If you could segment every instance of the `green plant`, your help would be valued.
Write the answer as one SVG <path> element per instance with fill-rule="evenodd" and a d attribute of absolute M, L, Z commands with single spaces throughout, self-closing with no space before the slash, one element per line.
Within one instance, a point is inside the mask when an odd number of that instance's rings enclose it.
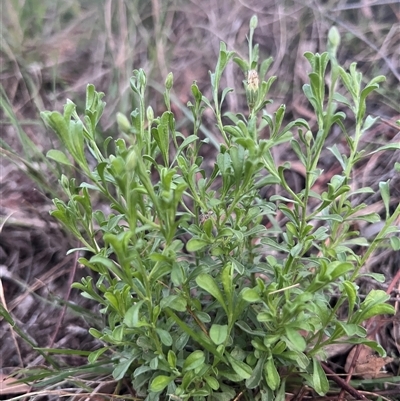
<path fill-rule="evenodd" d="M 77 250 L 90 254 L 79 261 L 95 272 L 95 279 L 88 277 L 73 286 L 98 303 L 106 319 L 106 327 L 89 331 L 105 345 L 89 356 L 89 363 L 111 362 L 114 379 L 129 377 L 137 394 L 151 401 L 167 395 L 177 399 L 231 399 L 242 392 L 250 398 L 284 400 L 286 387 L 294 382 L 306 383 L 322 396 L 329 390 L 329 383 L 320 363 L 327 345 L 339 343 L 366 344 L 384 355 L 382 347 L 367 338 L 363 322 L 376 315 L 394 312 L 384 291 L 371 291 L 362 302 L 356 282 L 369 256 L 381 245 L 389 241 L 394 248 L 399 249 L 394 222 L 400 214 L 400 205 L 391 214 L 389 183 L 379 185 L 387 213 L 382 229 L 370 244 L 351 228 L 354 220 L 379 221 L 381 216 L 364 212 L 366 205 L 355 205 L 350 201 L 359 192 L 372 192 L 371 188 L 351 189 L 352 171 L 357 162 L 368 155 L 359 148 L 360 139 L 376 120 L 366 114 L 366 98 L 385 78 L 379 75 L 364 86 L 354 63 L 348 71 L 338 65 L 335 55 L 340 39 L 334 27 L 330 33 L 327 53 L 320 54 L 305 53 L 310 65 L 310 83 L 304 86 L 304 93 L 313 108 L 318 126 L 312 133 L 307 121 L 300 119 L 285 124 L 285 106 L 281 105 L 273 115 L 267 113 L 268 93 L 275 77 L 264 80 L 272 59 L 259 63 L 258 47 L 251 42 L 258 18 L 253 17 L 250 23 L 249 60 L 238 59 L 222 42 L 216 69 L 211 73 L 212 99 L 204 97 L 195 82 L 191 88 L 194 100 L 187 105 L 193 114 L 193 133 L 187 137 L 178 132 L 170 105 L 170 91 L 173 85 L 172 73 L 166 78 L 164 95 L 167 111 L 157 117 L 145 101 L 146 76 L 143 70 L 135 70 L 130 83 L 139 103 L 128 119 L 120 113 L 116 118 L 124 139 L 107 138 L 100 147 L 96 138 L 96 127 L 104 109 L 103 95 L 88 84 L 84 119 L 80 118 L 72 101 L 67 102 L 64 112 L 43 112 L 42 118 L 58 135 L 69 154 L 52 149 L 47 156 L 61 164 L 76 168 L 88 181 L 77 183 L 75 178 L 62 176 L 60 183 L 69 201 L 54 199 L 55 209 L 52 213 L 84 246 Z M 337 146 L 329 148 L 342 166 L 342 173 L 332 177 L 325 192 L 317 193 L 312 189 L 321 172 L 317 165 L 333 125 L 341 129 L 348 145 L 348 155 L 341 154 Z M 244 82 L 249 114 L 221 113 L 224 98 L 234 89 L 220 87 L 221 74 L 230 61 L 236 62 L 249 79 Z M 203 169 L 198 133 L 206 106 L 212 110 L 223 139 L 212 172 Z M 276 165 L 271 150 L 288 142 L 306 171 L 304 190 L 293 191 L 284 176 L 291 164 Z M 94 210 L 93 193 L 100 193 L 112 211 Z M 265 201 L 260 195 L 260 189 L 272 184 L 282 190 Z M 338 103 L 354 115 L 355 126 L 351 135 L 345 123 L 346 114 L 338 109 Z M 339 309 L 345 305 L 348 311 L 347 320 L 339 319 Z M 277 212 L 286 217 L 287 223 L 283 228 L 276 219 Z M 354 244 L 364 249 L 361 255 L 353 251 Z M 267 229 L 262 221 L 270 220 L 273 229 Z M 268 139 L 260 139 L 260 132 L 268 132 Z"/>

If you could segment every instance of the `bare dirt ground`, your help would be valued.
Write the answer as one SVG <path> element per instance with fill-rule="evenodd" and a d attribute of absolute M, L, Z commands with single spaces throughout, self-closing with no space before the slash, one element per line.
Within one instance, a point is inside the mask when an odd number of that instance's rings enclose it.
<path fill-rule="evenodd" d="M 82 107 L 86 83 L 90 82 L 106 93 L 107 108 L 101 124 L 105 137 L 116 132 L 115 115 L 118 110 L 127 114 L 130 108 L 129 76 L 134 68 L 145 68 L 151 87 L 153 80 L 162 84 L 169 71 L 173 71 L 175 79 L 174 91 L 181 103 L 172 105 L 185 134 L 191 129 L 179 106 L 188 102 L 191 84 L 195 79 L 206 95 L 209 90 L 208 71 L 214 69 L 220 40 L 225 41 L 230 49 L 245 54 L 248 22 L 253 14 L 258 14 L 259 26 L 255 36 L 263 56 L 273 56 L 275 60 L 270 74 L 279 76 L 270 96 L 276 101 L 270 111 L 285 102 L 288 117 L 313 119 L 300 88 L 308 76 L 303 55 L 305 51 L 325 51 L 328 27 L 336 23 L 343 37 L 338 59 L 346 66 L 355 60 L 367 78 L 380 74 L 386 75 L 387 81 L 369 103 L 369 113 L 382 118 L 364 139 L 364 146 L 372 149 L 384 144 L 400 141 L 400 134 L 395 122 L 399 117 L 399 79 L 400 7 L 396 1 L 380 2 L 377 7 L 365 0 L 357 2 L 339 1 L 294 2 L 190 1 L 88 1 L 44 2 L 40 7 L 36 1 L 16 2 L 8 0 L 0 5 L 4 45 L 0 52 L 1 109 L 0 214 L 0 302 L 14 319 L 15 331 L 4 318 L 0 318 L 0 400 L 29 391 L 21 386 L 14 395 L 1 390 L 1 381 L 17 368 L 32 368 L 49 364 L 34 347 L 92 350 L 99 346 L 87 330 L 101 324 L 100 315 L 92 303 L 70 288 L 71 283 L 89 274 L 77 264 L 77 254 L 66 255 L 69 249 L 78 246 L 49 215 L 53 197 L 61 196 L 57 186 L 57 170 L 42 156 L 57 143 L 55 137 L 40 123 L 39 112 L 46 109 L 61 109 L 67 97 Z M 372 187 L 376 193 L 358 199 L 383 216 L 385 212 L 378 190 L 378 182 L 391 180 L 391 208 L 395 208 L 400 200 L 400 175 L 393 170 L 394 162 L 400 162 L 400 151 L 388 154 L 377 153 L 370 159 L 360 163 L 355 176 L 355 185 Z M 373 321 L 371 334 L 394 360 L 386 366 L 389 376 L 399 376 L 400 324 L 397 316 Z M 383 249 L 368 261 L 366 270 L 384 274 L 386 281 L 380 287 L 390 293 L 393 304 L 398 305 L 400 261 L 399 252 Z M 239 94 L 228 98 L 227 109 L 238 110 L 244 107 L 243 93 L 240 92 L 242 77 L 234 66 L 229 66 L 224 79 L 227 86 L 238 88 Z M 86 364 L 86 357 L 71 354 L 52 357 L 59 366 L 77 367 Z M 342 374 L 349 350 L 332 350 L 331 369 Z M 321 189 L 335 172 L 336 164 L 328 152 L 323 160 L 324 176 L 319 179 Z M 366 239 L 380 229 L 377 223 L 356 227 Z M 87 382 L 84 376 L 81 381 L 93 388 L 98 384 L 104 392 L 113 392 L 113 386 L 105 382 Z M 151 94 L 154 108 L 161 108 L 162 96 L 153 87 Z M 293 172 L 293 185 L 301 186 L 302 174 L 301 170 Z M 378 284 L 366 280 L 360 284 L 367 292 Z M 278 158 L 285 160 L 293 159 L 289 149 L 284 149 Z M 330 142 L 340 145 L 345 141 L 333 133 Z M 59 395 L 44 395 L 34 400 L 58 399 Z M 392 385 L 386 399 L 395 399 Z M 49 383 L 47 389 L 56 389 L 58 383 Z"/>

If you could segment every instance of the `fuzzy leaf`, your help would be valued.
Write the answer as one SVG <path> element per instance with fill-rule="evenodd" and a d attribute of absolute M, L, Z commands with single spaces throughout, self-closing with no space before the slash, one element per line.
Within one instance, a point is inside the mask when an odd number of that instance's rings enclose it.
<path fill-rule="evenodd" d="M 316 392 L 321 396 L 325 395 L 329 389 L 329 383 L 325 373 L 321 366 L 319 361 L 315 358 L 313 358 L 313 373 L 312 378 L 313 386 Z"/>

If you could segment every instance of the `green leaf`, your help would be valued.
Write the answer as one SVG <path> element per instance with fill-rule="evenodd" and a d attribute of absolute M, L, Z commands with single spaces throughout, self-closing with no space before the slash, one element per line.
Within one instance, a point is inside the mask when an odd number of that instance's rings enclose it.
<path fill-rule="evenodd" d="M 353 337 L 355 338 L 350 338 L 345 341 L 349 343 L 350 344 L 361 344 L 365 345 L 369 347 L 375 351 L 382 357 L 386 356 L 386 352 L 384 348 L 379 344 L 374 341 L 364 338 L 357 338 Z"/>
<path fill-rule="evenodd" d="M 367 117 L 364 122 L 362 129 L 363 132 L 367 130 L 372 127 L 379 118 L 380 117 L 372 118 L 371 116 L 367 116 Z"/>
<path fill-rule="evenodd" d="M 226 353 L 226 356 L 228 360 L 236 374 L 238 374 L 243 379 L 247 379 L 251 377 L 252 373 L 252 368 L 248 365 L 245 363 L 234 358 L 228 353 Z"/>
<path fill-rule="evenodd" d="M 202 239 L 196 238 L 191 238 L 186 245 L 186 250 L 187 248 L 188 252 L 195 252 L 200 250 L 209 245 L 209 242 Z"/>
<path fill-rule="evenodd" d="M 104 298 L 109 302 L 109 305 L 113 307 L 117 312 L 121 312 L 120 309 L 120 305 L 121 307 L 119 300 L 115 295 L 115 294 L 111 292 L 107 292 L 104 294 Z"/>
<path fill-rule="evenodd" d="M 274 360 L 271 356 L 267 361 L 264 366 L 264 370 L 265 378 L 266 381 L 268 386 L 273 390 L 275 390 L 279 387 L 280 383 L 280 376 L 275 365 Z"/>
<path fill-rule="evenodd" d="M 123 278 L 120 276 L 124 274 L 123 273 L 120 269 L 115 263 L 114 261 L 108 258 L 104 257 L 99 254 L 91 257 L 90 262 L 92 264 L 99 264 L 105 267 L 110 271 L 117 275 L 118 277 Z"/>
<path fill-rule="evenodd" d="M 375 150 L 369 153 L 368 155 L 371 155 L 378 152 L 386 150 L 399 150 L 400 148 L 400 143 L 398 142 L 394 143 L 393 143 L 382 146 Z"/>
<path fill-rule="evenodd" d="M 227 153 L 222 153 L 224 154 L 219 153 L 217 157 L 217 164 L 221 173 L 222 176 L 225 176 L 229 169 L 231 165 L 231 159 L 229 154 Z"/>
<path fill-rule="evenodd" d="M 220 276 L 220 280 L 222 284 L 225 295 L 225 299 L 226 299 L 229 306 L 229 310 L 231 311 L 233 307 L 232 303 L 233 287 L 232 280 L 233 282 L 233 276 L 232 272 L 233 268 L 231 263 L 227 263 L 225 267 L 223 269 Z"/>
<path fill-rule="evenodd" d="M 279 342 L 275 344 L 272 350 L 272 354 L 275 355 L 279 355 L 283 353 L 286 350 L 287 346 L 285 342 L 283 341 L 279 341 Z"/>
<path fill-rule="evenodd" d="M 176 366 L 177 359 L 176 355 L 174 351 L 170 349 L 168 352 L 167 356 L 167 360 L 170 367 L 174 369 Z"/>
<path fill-rule="evenodd" d="M 349 306 L 349 310 L 350 314 L 353 312 L 356 300 L 357 294 L 356 284 L 352 282 L 348 281 L 344 281 L 342 284 L 346 293 Z"/>
<path fill-rule="evenodd" d="M 182 296 L 178 295 L 170 295 L 166 297 L 161 299 L 160 305 L 162 309 L 169 308 L 173 309 L 180 312 L 186 312 L 187 302 Z"/>
<path fill-rule="evenodd" d="M 303 369 L 303 370 L 307 369 L 307 368 L 309 364 L 309 360 L 307 356 L 304 353 L 296 351 L 285 351 L 284 353 L 279 356 L 286 359 L 290 361 L 294 361 L 296 365 Z"/>
<path fill-rule="evenodd" d="M 123 321 L 126 326 L 130 328 L 139 327 L 141 326 L 139 319 L 139 315 L 140 309 L 144 301 L 142 300 L 129 308 L 126 313 Z"/>
<path fill-rule="evenodd" d="M 359 309 L 353 316 L 350 322 L 352 323 L 359 324 L 368 319 L 374 316 L 381 314 L 392 314 L 395 312 L 393 306 L 385 303 L 390 297 L 385 291 L 381 290 L 371 290 L 365 299 L 361 304 Z"/>
<path fill-rule="evenodd" d="M 256 366 L 253 370 L 251 377 L 247 378 L 245 384 L 247 388 L 252 389 L 258 387 L 261 381 L 262 377 L 263 370 L 266 357 L 264 353 L 261 357 L 257 362 Z"/>
<path fill-rule="evenodd" d="M 368 320 L 370 318 L 377 315 L 390 314 L 394 314 L 395 310 L 393 306 L 388 304 L 380 304 L 369 308 L 368 311 L 363 312 L 362 315 L 362 321 Z"/>
<path fill-rule="evenodd" d="M 343 262 L 336 261 L 332 262 L 328 265 L 328 271 L 332 279 L 332 280 L 337 278 L 352 270 L 354 268 L 353 267 L 352 263 L 347 262 Z"/>
<path fill-rule="evenodd" d="M 228 326 L 226 325 L 213 324 L 210 329 L 209 334 L 212 341 L 217 345 L 224 343 L 228 335 Z"/>
<path fill-rule="evenodd" d="M 232 265 L 234 269 L 239 275 L 243 275 L 245 271 L 245 269 L 244 265 L 239 262 L 235 259 L 231 258 Z M 248 233 L 247 231 L 246 234 Z"/>
<path fill-rule="evenodd" d="M 334 100 L 344 104 L 348 107 L 351 108 L 351 105 L 348 99 L 344 96 L 337 92 L 335 92 L 333 96 L 333 98 Z"/>
<path fill-rule="evenodd" d="M 155 392 L 160 392 L 164 390 L 174 378 L 169 376 L 161 375 L 153 379 L 153 380 L 150 385 L 150 391 Z"/>
<path fill-rule="evenodd" d="M 190 337 L 186 332 L 183 332 L 176 340 L 174 344 L 177 351 L 182 351 L 183 349 L 186 345 Z"/>
<path fill-rule="evenodd" d="M 248 63 L 244 60 L 238 57 L 234 57 L 233 60 L 240 68 L 245 75 L 249 69 L 250 69 Z"/>
<path fill-rule="evenodd" d="M 313 387 L 317 393 L 321 396 L 325 395 L 328 392 L 329 388 L 329 383 L 325 373 L 319 362 L 316 358 L 313 358 L 313 373 L 312 377 Z"/>
<path fill-rule="evenodd" d="M 10 314 L 5 307 L 1 304 L 0 305 L 0 316 L 1 316 L 12 326 L 10 327 L 15 327 L 15 322 Z"/>
<path fill-rule="evenodd" d="M 328 150 L 330 150 L 339 162 L 342 168 L 345 169 L 346 167 L 346 165 L 342 155 L 336 144 L 331 147 L 327 147 Z"/>
<path fill-rule="evenodd" d="M 245 288 L 241 291 L 241 295 L 242 299 L 246 301 L 251 303 L 260 301 L 260 297 L 259 293 L 255 290 L 250 288 Z"/>
<path fill-rule="evenodd" d="M 360 220 L 365 221 L 371 223 L 376 223 L 381 221 L 381 219 L 378 213 L 371 213 L 369 214 L 357 216 L 351 216 L 351 220 Z"/>
<path fill-rule="evenodd" d="M 235 180 L 237 184 L 239 183 L 242 177 L 243 167 L 244 166 L 245 154 L 244 148 L 241 146 L 237 146 L 239 147 L 232 147 L 230 150 L 230 154 L 232 162 L 232 166 L 234 171 Z"/>
<path fill-rule="evenodd" d="M 289 327 L 285 327 L 286 336 L 290 342 L 290 348 L 295 350 L 298 351 L 302 352 L 305 350 L 306 346 L 306 342 L 303 337 L 296 329 Z"/>
<path fill-rule="evenodd" d="M 171 309 L 165 308 L 167 313 L 175 322 L 187 335 L 191 337 L 197 342 L 205 349 L 225 363 L 226 362 L 225 358 L 214 344 L 209 337 L 205 336 L 201 331 L 197 331 L 193 330 L 190 326 L 180 319 L 177 315 L 173 313 Z M 186 341 L 187 341 L 186 337 L 180 337 L 179 345 L 184 346 Z M 177 344 L 177 349 L 179 349 L 178 346 Z"/>
<path fill-rule="evenodd" d="M 73 164 L 72 164 L 64 153 L 58 150 L 52 149 L 47 152 L 46 157 L 56 161 L 56 162 L 70 166 L 73 166 Z"/>
<path fill-rule="evenodd" d="M 327 215 L 318 215 L 314 217 L 314 219 L 319 220 L 325 220 L 330 221 L 343 222 L 343 217 L 337 214 L 329 214 Z"/>
<path fill-rule="evenodd" d="M 210 294 L 219 302 L 226 312 L 228 315 L 227 307 L 225 304 L 222 294 L 218 286 L 215 281 L 210 275 L 203 273 L 196 278 L 196 281 L 197 285 L 206 291 Z"/>
<path fill-rule="evenodd" d="M 88 360 L 91 364 L 95 363 L 98 358 L 104 353 L 110 349 L 109 347 L 103 347 L 99 349 L 98 349 L 95 351 L 91 352 L 89 356 L 88 355 Z"/>
<path fill-rule="evenodd" d="M 377 281 L 377 282 L 381 283 L 385 283 L 386 279 L 386 278 L 384 274 L 376 273 L 365 273 L 361 275 L 363 276 L 370 277 Z"/>
<path fill-rule="evenodd" d="M 218 381 L 215 377 L 209 376 L 205 376 L 204 379 L 209 386 L 215 391 L 219 389 L 220 385 Z"/>
<path fill-rule="evenodd" d="M 117 380 L 121 380 L 125 375 L 130 366 L 136 357 L 137 356 L 135 356 L 128 359 L 123 359 L 120 361 L 118 363 L 115 367 L 112 373 L 114 379 Z"/>
<path fill-rule="evenodd" d="M 197 351 L 192 352 L 185 360 L 183 364 L 183 372 L 196 369 L 197 368 L 203 364 L 205 360 L 205 356 L 203 351 L 199 350 L 195 350 Z"/>
<path fill-rule="evenodd" d="M 399 251 L 400 249 L 400 238 L 395 236 L 391 236 L 393 237 L 390 237 L 390 242 L 391 246 L 394 251 Z"/>
<path fill-rule="evenodd" d="M 383 201 L 385 206 L 386 212 L 386 217 L 387 219 L 390 215 L 389 206 L 390 208 L 390 191 L 389 184 L 390 180 L 389 180 L 385 182 L 379 182 L 379 187 L 382 198 Z"/>
<path fill-rule="evenodd" d="M 172 345 L 173 341 L 172 337 L 169 332 L 165 330 L 160 328 L 156 328 L 155 330 L 157 333 L 161 341 L 164 345 L 169 347 L 170 346 Z"/>

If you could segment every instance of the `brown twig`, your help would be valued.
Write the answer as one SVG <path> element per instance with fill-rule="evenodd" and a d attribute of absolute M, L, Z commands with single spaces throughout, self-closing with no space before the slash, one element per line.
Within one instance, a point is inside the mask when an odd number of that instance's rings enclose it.
<path fill-rule="evenodd" d="M 352 387 L 345 381 L 342 379 L 334 372 L 323 362 L 322 361 L 321 365 L 327 375 L 328 373 L 331 379 L 342 388 L 342 391 L 345 391 L 351 395 L 355 398 L 359 400 L 367 400 L 367 398 Z"/>
<path fill-rule="evenodd" d="M 359 343 L 356 347 L 354 355 L 349 369 L 347 373 L 347 377 L 345 382 L 343 379 L 343 381 L 347 386 L 348 384 L 351 379 L 353 373 L 362 348 L 360 344 Z M 339 395 L 338 400 L 339 401 L 344 400 L 345 390 L 342 386 L 342 389 Z"/>

